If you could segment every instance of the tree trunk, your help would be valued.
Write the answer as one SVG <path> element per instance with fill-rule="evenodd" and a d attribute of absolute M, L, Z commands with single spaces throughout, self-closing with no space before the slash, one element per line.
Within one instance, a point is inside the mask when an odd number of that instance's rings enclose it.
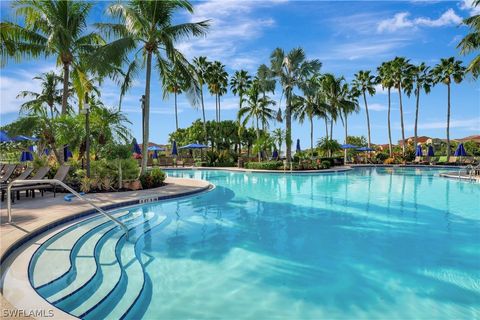
<path fill-rule="evenodd" d="M 218 120 L 220 123 L 221 119 L 221 107 L 220 94 L 216 95 L 218 96 Z"/>
<path fill-rule="evenodd" d="M 309 116 L 310 124 L 310 142 L 311 148 L 310 153 L 311 151 L 311 157 L 312 161 L 314 157 L 313 154 L 313 116 L 311 116 L 310 118 Z"/>
<path fill-rule="evenodd" d="M 333 118 L 330 122 L 330 140 L 333 140 L 333 121 L 334 123 Z"/>
<path fill-rule="evenodd" d="M 345 144 L 347 144 L 348 136 L 348 130 L 347 117 L 347 113 L 344 114 L 345 118 L 344 128 L 345 130 Z M 344 149 L 344 165 L 348 164 L 347 163 L 347 149 Z"/>
<path fill-rule="evenodd" d="M 328 124 L 326 116 L 324 119 L 325 121 L 326 138 L 326 140 L 329 140 L 328 128 Z"/>
<path fill-rule="evenodd" d="M 177 93 L 175 90 L 174 95 L 175 109 L 175 113 L 176 127 L 177 132 L 178 130 L 178 119 L 177 104 Z"/>
<path fill-rule="evenodd" d="M 261 159 L 261 151 L 262 151 L 259 146 L 260 137 L 259 126 L 259 122 L 258 124 L 259 120 L 257 115 L 256 120 L 256 127 L 257 143 L 257 147 L 259 148 L 258 153 L 258 160 L 260 163 Z"/>
<path fill-rule="evenodd" d="M 291 99 L 287 98 L 287 105 L 285 109 L 286 129 L 286 161 L 287 167 L 290 167 L 291 159 L 291 153 L 292 155 L 291 148 L 292 143 L 291 134 L 291 113 L 290 100 Z"/>
<path fill-rule="evenodd" d="M 402 95 L 401 93 L 401 84 L 398 85 L 398 89 L 400 108 L 400 117 L 401 123 L 402 141 L 402 155 L 404 158 L 406 149 L 405 140 L 404 128 L 403 113 Z"/>
<path fill-rule="evenodd" d="M 414 133 L 414 148 L 416 148 L 417 144 L 417 126 L 418 122 L 419 106 L 420 91 L 420 87 L 418 86 L 417 85 L 416 94 L 416 112 L 415 116 Z"/>
<path fill-rule="evenodd" d="M 450 83 L 447 84 L 448 93 L 447 100 L 448 98 L 447 113 L 447 126 L 446 130 L 447 140 L 447 162 L 449 162 L 450 158 L 450 136 L 449 132 L 450 126 L 450 121 L 451 99 L 451 92 Z"/>
<path fill-rule="evenodd" d="M 63 68 L 64 69 L 63 82 L 62 102 L 62 115 L 65 115 L 67 112 L 67 107 L 68 97 L 69 91 L 68 93 L 69 75 L 69 65 L 68 63 L 64 63 Z"/>
<path fill-rule="evenodd" d="M 142 161 L 141 172 L 145 173 L 147 169 L 148 152 L 149 132 L 149 124 L 150 102 L 150 86 L 152 62 L 152 52 L 148 50 L 147 57 L 146 82 L 145 91 L 145 97 L 143 117 L 143 133 L 142 156 Z"/>
<path fill-rule="evenodd" d="M 205 109 L 204 105 L 203 90 L 203 84 L 202 84 L 200 92 L 201 98 L 202 115 L 203 119 L 203 127 L 206 141 L 208 141 L 206 125 Z"/>
<path fill-rule="evenodd" d="M 364 89 L 363 94 L 364 102 L 365 106 L 367 121 L 368 140 L 368 148 L 372 147 L 371 146 L 371 132 L 370 127 L 369 114 L 368 107 L 365 90 Z"/>
<path fill-rule="evenodd" d="M 393 154 L 392 147 L 391 128 L 390 120 L 391 108 L 391 89 L 389 86 L 388 91 L 388 128 L 389 146 L 389 156 L 392 157 L 392 152 Z"/>

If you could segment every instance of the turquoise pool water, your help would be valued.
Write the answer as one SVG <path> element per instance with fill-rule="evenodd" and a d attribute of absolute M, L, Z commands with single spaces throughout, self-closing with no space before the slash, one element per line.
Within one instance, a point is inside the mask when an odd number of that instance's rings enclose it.
<path fill-rule="evenodd" d="M 89 219 L 60 233 L 40 247 L 30 265 L 31 282 L 40 294 L 63 310 L 87 319 L 115 318 L 138 319 L 239 319 L 346 319 L 365 318 L 480 319 L 480 185 L 436 177 L 439 171 L 409 168 L 354 169 L 350 172 L 318 175 L 303 174 L 289 175 L 216 171 L 168 171 L 169 175 L 205 179 L 216 185 L 215 190 L 192 197 L 139 206 L 116 213 L 131 229 L 131 239 L 126 240 L 119 229 L 101 218 Z M 52 268 L 46 262 L 52 259 L 67 266 Z M 62 251 L 57 246 L 71 248 Z"/>

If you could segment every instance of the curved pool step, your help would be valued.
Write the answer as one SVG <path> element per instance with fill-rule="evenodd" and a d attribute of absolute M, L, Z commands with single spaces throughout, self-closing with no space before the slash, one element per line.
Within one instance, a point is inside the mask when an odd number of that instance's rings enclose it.
<path fill-rule="evenodd" d="M 104 297 L 112 290 L 120 279 L 121 273 L 121 268 L 116 256 L 117 250 L 121 251 L 125 241 L 120 241 L 124 235 L 120 229 L 110 235 L 108 235 L 104 245 L 98 247 L 95 253 L 97 264 L 97 271 L 95 275 L 86 285 L 76 292 L 60 302 L 56 306 L 71 313 L 76 316 L 80 316 L 95 307 L 98 302 L 98 297 Z M 147 214 L 143 214 L 141 219 L 136 218 L 132 224 L 126 224 L 131 233 L 137 227 L 148 222 L 155 217 L 154 212 L 148 212 Z"/>
<path fill-rule="evenodd" d="M 126 315 L 135 303 L 144 289 L 145 283 L 145 276 L 142 262 L 137 255 L 136 247 L 139 241 L 143 236 L 147 232 L 153 228 L 171 220 L 163 215 L 155 214 L 156 218 L 152 223 L 144 223 L 145 227 L 136 234 L 128 239 L 117 253 L 117 257 L 122 267 L 120 279 L 112 290 L 107 296 L 98 298 L 96 306 L 85 314 L 78 315 L 84 319 L 121 319 Z"/>
<path fill-rule="evenodd" d="M 70 271 L 72 267 L 71 260 L 72 250 L 79 240 L 89 234 L 93 234 L 97 229 L 108 225 L 109 220 L 99 215 L 98 217 L 90 218 L 67 228 L 57 233 L 42 244 L 34 254 L 29 270 L 31 277 L 32 284 L 37 290 L 41 291 L 43 287 L 50 284 Z M 123 211 L 115 215 L 119 217 L 130 213 Z M 52 264 L 52 261 L 63 262 Z"/>
<path fill-rule="evenodd" d="M 109 220 L 104 224 L 100 225 L 85 233 L 75 242 L 68 260 L 64 262 L 71 265 L 70 269 L 60 277 L 50 282 L 49 284 L 37 289 L 38 292 L 51 303 L 55 303 L 77 290 L 92 278 L 96 271 L 96 264 L 94 256 L 94 250 L 106 240 L 105 236 L 108 232 L 121 230 Z M 136 218 L 132 212 L 129 212 L 118 218 L 126 223 Z M 62 238 L 68 239 L 68 232 Z M 59 265 L 62 261 L 57 260 Z"/>

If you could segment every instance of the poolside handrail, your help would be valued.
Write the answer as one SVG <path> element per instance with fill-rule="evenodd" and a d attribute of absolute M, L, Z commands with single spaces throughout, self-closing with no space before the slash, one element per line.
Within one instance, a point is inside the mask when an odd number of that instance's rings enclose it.
<path fill-rule="evenodd" d="M 78 193 L 70 187 L 61 181 L 56 179 L 44 179 L 40 180 L 14 180 L 9 183 L 7 189 L 7 203 L 8 219 L 8 223 L 12 223 L 11 204 L 11 188 L 15 185 L 27 185 L 31 184 L 33 185 L 40 184 L 44 184 L 59 185 L 67 190 L 75 196 L 81 200 L 82 200 L 90 205 L 99 212 L 121 227 L 124 231 L 125 235 L 129 236 L 128 235 L 128 229 L 125 224 L 120 221 L 96 205 L 91 201 L 87 199 Z"/>

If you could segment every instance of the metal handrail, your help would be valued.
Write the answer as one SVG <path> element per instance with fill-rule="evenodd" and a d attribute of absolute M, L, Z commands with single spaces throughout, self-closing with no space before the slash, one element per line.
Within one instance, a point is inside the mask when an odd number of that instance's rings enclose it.
<path fill-rule="evenodd" d="M 120 221 L 96 205 L 91 201 L 85 198 L 70 187 L 61 181 L 56 179 L 44 179 L 42 180 L 14 180 L 8 184 L 7 191 L 7 203 L 8 219 L 8 223 L 12 223 L 11 206 L 11 190 L 12 186 L 17 185 L 41 184 L 60 185 L 71 193 L 79 199 L 84 201 L 89 204 L 95 209 L 102 214 L 120 226 L 128 237 L 128 229 L 125 224 Z"/>

